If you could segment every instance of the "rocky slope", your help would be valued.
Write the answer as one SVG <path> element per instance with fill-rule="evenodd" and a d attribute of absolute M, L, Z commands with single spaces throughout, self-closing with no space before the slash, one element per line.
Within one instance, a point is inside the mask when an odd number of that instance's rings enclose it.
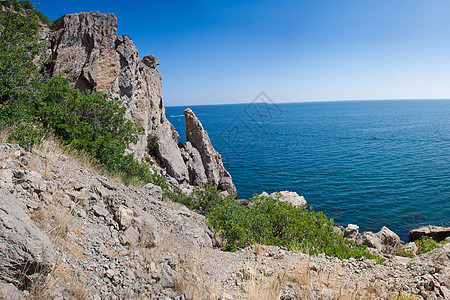
<path fill-rule="evenodd" d="M 231 195 L 237 196 L 237 192 L 229 174 L 224 168 L 219 154 L 214 149 L 202 127 L 201 132 L 195 133 L 206 137 L 209 149 L 202 148 L 205 144 L 199 144 L 187 137 L 190 145 L 179 147 L 178 142 L 178 134 L 171 123 L 166 119 L 162 91 L 161 76 L 156 67 L 160 62 L 152 55 L 145 56 L 142 60 L 132 40 L 127 36 L 117 37 L 117 18 L 112 14 L 105 15 L 96 12 L 65 15 L 64 24 L 59 30 L 52 32 L 44 26 L 40 31 L 40 37 L 46 44 L 44 56 L 53 62 L 48 65 L 50 76 L 61 75 L 68 78 L 73 86 L 83 92 L 98 91 L 104 92 L 110 95 L 112 99 L 118 100 L 125 105 L 127 118 L 142 127 L 143 131 L 139 136 L 138 142 L 130 147 L 136 158 L 143 159 L 147 154 L 147 137 L 156 135 L 158 144 L 157 156 L 165 171 L 179 183 L 188 183 L 192 185 L 200 185 L 207 181 L 226 191 Z M 194 114 L 192 119 L 186 120 L 190 124 L 201 124 Z"/>
<path fill-rule="evenodd" d="M 51 142 L 46 142 L 41 149 L 28 152 L 16 145 L 0 143 L 0 299 L 155 299 L 387 299 L 402 292 L 417 295 L 418 299 L 448 299 L 450 295 L 450 244 L 443 245 L 430 253 L 419 255 L 412 259 L 389 254 L 397 241 L 394 235 L 387 229 L 365 237 L 374 242 L 374 250 L 388 258 L 386 262 L 379 264 L 372 260 L 341 260 L 323 255 L 312 256 L 272 246 L 255 246 L 235 252 L 224 252 L 217 248 L 214 235 L 204 222 L 204 218 L 179 204 L 163 200 L 161 189 L 151 184 L 139 188 L 125 186 L 113 178 L 102 176 L 63 152 Z M 360 235 L 355 227 L 348 226 L 345 235 L 357 239 Z"/>

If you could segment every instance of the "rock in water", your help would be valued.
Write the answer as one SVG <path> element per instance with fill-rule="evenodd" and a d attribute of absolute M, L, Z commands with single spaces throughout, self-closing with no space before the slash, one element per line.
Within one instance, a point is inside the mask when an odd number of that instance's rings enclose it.
<path fill-rule="evenodd" d="M 426 236 L 431 237 L 436 241 L 442 241 L 446 239 L 448 237 L 450 237 L 450 227 L 438 226 L 425 226 L 409 231 L 409 242 L 412 242 L 419 239 L 423 236 Z"/>
<path fill-rule="evenodd" d="M 220 189 L 229 193 L 233 198 L 237 198 L 237 190 L 233 183 L 230 174 L 225 169 L 220 155 L 214 148 L 207 133 L 199 120 L 195 115 L 192 110 L 188 108 L 184 112 L 186 123 L 186 139 L 200 154 L 208 182 L 216 186 Z"/>
<path fill-rule="evenodd" d="M 29 285 L 38 273 L 46 273 L 52 268 L 55 262 L 54 255 L 54 251 L 51 243 L 47 236 L 42 233 L 21 207 L 20 203 L 11 195 L 0 187 L 0 277 L 18 285 L 24 287 Z"/>

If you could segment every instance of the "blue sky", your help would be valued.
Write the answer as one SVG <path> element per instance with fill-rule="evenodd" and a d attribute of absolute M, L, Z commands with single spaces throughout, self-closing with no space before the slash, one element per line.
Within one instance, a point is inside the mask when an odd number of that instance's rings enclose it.
<path fill-rule="evenodd" d="M 334 100 L 450 98 L 450 0 L 361 0 L 233 1 L 170 1 L 114 1 L 55 1 L 40 0 L 31 2 L 38 5 L 41 11 L 52 19 L 64 14 L 85 11 L 99 11 L 103 13 L 114 13 L 118 19 L 118 35 L 127 34 L 132 38 L 142 57 L 151 53 L 160 59 L 161 64 L 158 68 L 163 75 L 163 95 L 166 105 L 188 105 L 251 102 L 262 90 L 276 102 L 288 102 Z"/>

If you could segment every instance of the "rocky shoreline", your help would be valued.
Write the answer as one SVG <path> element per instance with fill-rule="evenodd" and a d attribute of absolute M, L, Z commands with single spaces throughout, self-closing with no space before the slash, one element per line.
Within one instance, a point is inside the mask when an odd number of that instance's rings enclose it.
<path fill-rule="evenodd" d="M 414 295 L 419 299 L 450 299 L 450 244 L 441 245 L 431 252 L 408 258 L 395 255 L 401 246 L 415 253 L 414 243 L 403 244 L 395 233 L 384 226 L 378 233 L 360 232 L 358 226 L 349 224 L 345 229 L 335 227 L 344 237 L 368 246 L 372 252 L 384 257 L 386 261 L 380 264 L 368 259 L 339 259 L 322 254 L 310 255 L 273 246 L 254 245 L 232 253 L 219 250 L 217 237 L 205 223 L 205 217 L 163 197 L 163 189 L 150 183 L 142 187 L 126 186 L 117 178 L 103 174 L 78 158 L 61 150 L 54 140 L 46 139 L 40 148 L 28 151 L 15 144 L 0 142 L 0 299 L 243 299 L 391 299 L 403 295 Z M 139 159 L 148 161 L 171 184 L 188 194 L 197 186 L 209 183 L 222 190 L 222 195 L 237 198 L 237 190 L 202 125 L 191 109 L 185 111 L 187 141 L 185 145 L 178 143 L 178 133 L 166 118 L 162 94 L 161 76 L 156 68 L 159 63 L 154 56 L 148 55 L 141 59 L 129 36 L 117 37 L 117 20 L 114 15 L 92 12 L 64 16 L 64 26 L 55 32 L 42 25 L 39 36 L 45 44 L 44 56 L 52 60 L 49 71 L 52 76 L 62 75 L 68 78 L 73 86 L 83 91 L 101 91 L 122 102 L 126 109 L 127 118 L 142 127 L 138 142 L 128 149 Z M 410 232 L 411 242 L 424 235 L 448 240 L 449 229 L 428 227 Z M 302 208 L 307 206 L 306 200 L 294 192 L 282 191 L 278 194 L 262 193 Z M 147 149 L 150 136 L 158 145 L 153 156 Z M 253 205 L 245 200 L 235 200 L 244 205 Z"/>

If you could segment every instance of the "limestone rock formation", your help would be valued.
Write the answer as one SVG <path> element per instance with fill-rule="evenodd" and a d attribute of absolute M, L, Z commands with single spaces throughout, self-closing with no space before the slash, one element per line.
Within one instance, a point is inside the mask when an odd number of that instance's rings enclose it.
<path fill-rule="evenodd" d="M 448 237 L 450 237 L 450 227 L 440 226 L 426 226 L 418 228 L 409 231 L 409 241 L 412 242 L 419 239 L 423 236 L 426 236 L 431 237 L 436 241 L 442 241 L 446 239 Z"/>
<path fill-rule="evenodd" d="M 387 227 L 383 226 L 381 230 L 377 234 L 370 231 L 364 232 L 360 234 L 353 235 L 353 236 L 358 244 L 362 244 L 367 246 L 378 250 L 382 253 L 391 255 L 396 253 L 397 250 L 401 243 L 399 236 L 389 229 Z"/>
<path fill-rule="evenodd" d="M 29 285 L 36 276 L 40 273 L 45 273 L 49 271 L 55 262 L 53 246 L 47 236 L 44 235 L 25 212 L 22 208 L 21 204 L 17 199 L 0 187 L 0 277 L 10 282 L 23 286 Z"/>
<path fill-rule="evenodd" d="M 192 110 L 188 108 L 184 112 L 186 123 L 186 139 L 200 154 L 208 182 L 216 186 L 220 189 L 229 193 L 232 197 L 237 198 L 237 191 L 232 181 L 230 174 L 224 168 L 221 156 L 214 148 L 207 133 L 199 120 L 195 115 Z"/>
<path fill-rule="evenodd" d="M 146 56 L 141 62 L 139 54 L 131 39 L 126 35 L 117 37 L 117 18 L 112 14 L 105 15 L 97 12 L 70 14 L 64 17 L 64 27 L 55 32 L 48 32 L 40 35 L 46 40 L 46 55 L 53 60 L 50 70 L 51 76 L 60 75 L 67 77 L 74 86 L 83 92 L 98 91 L 108 93 L 112 99 L 121 100 L 127 108 L 127 117 L 145 130 L 140 136 L 138 142 L 130 148 L 135 154 L 137 158 L 142 158 L 146 150 L 146 136 L 151 133 L 155 133 L 157 129 L 168 137 L 178 136 L 174 132 L 173 126 L 167 121 L 162 97 L 161 75 L 155 68 L 160 62 L 153 56 Z"/>
<path fill-rule="evenodd" d="M 208 181 L 236 197 L 237 193 L 229 174 L 224 168 L 220 156 L 214 149 L 208 139 L 203 142 L 196 140 L 195 136 L 207 136 L 199 121 L 195 117 L 198 132 L 194 132 L 190 135 L 193 140 L 182 149 L 178 145 L 178 134 L 171 123 L 166 119 L 162 93 L 161 75 L 156 68 L 160 63 L 154 55 L 147 55 L 141 60 L 138 52 L 131 39 L 127 35 L 117 37 L 117 18 L 112 14 L 105 15 L 97 12 L 70 14 L 64 17 L 64 27 L 54 32 L 50 32 L 47 28 L 43 28 L 38 35 L 46 44 L 44 56 L 53 60 L 48 69 L 51 76 L 62 75 L 68 78 L 73 86 L 85 93 L 93 91 L 100 91 L 109 94 L 113 100 L 121 101 L 126 108 L 126 117 L 143 128 L 143 132 L 139 134 L 137 143 L 129 146 L 137 159 L 143 159 L 147 152 L 147 136 L 155 136 L 159 147 L 155 153 L 167 173 L 179 183 L 187 182 L 191 184 L 200 186 Z M 188 119 L 188 123 L 193 124 L 192 119 Z M 8 173 L 2 175 L 7 180 Z"/>
<path fill-rule="evenodd" d="M 208 182 L 208 179 L 206 175 L 205 169 L 203 165 L 202 158 L 199 151 L 195 148 L 194 148 L 190 142 L 186 142 L 182 151 L 183 157 L 185 161 L 188 168 L 190 181 L 191 185 L 201 186 Z"/>

